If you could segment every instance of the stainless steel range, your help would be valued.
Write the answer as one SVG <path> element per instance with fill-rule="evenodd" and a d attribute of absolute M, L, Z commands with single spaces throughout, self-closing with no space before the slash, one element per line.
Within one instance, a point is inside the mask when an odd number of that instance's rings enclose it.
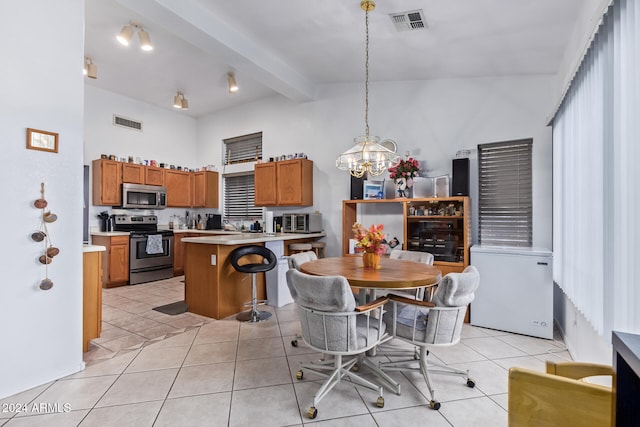
<path fill-rule="evenodd" d="M 171 230 L 157 230 L 157 215 L 142 215 L 138 216 L 126 215 L 114 215 L 114 231 L 130 231 L 129 276 L 129 284 L 136 284 L 169 278 L 173 277 L 174 246 L 174 236 Z"/>

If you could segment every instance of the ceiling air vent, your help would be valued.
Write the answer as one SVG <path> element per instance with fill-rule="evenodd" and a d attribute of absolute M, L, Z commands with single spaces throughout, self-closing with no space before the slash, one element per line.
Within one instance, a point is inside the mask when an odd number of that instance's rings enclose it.
<path fill-rule="evenodd" d="M 142 131 L 142 122 L 137 121 L 120 116 L 113 114 L 113 123 L 114 125 L 122 127 L 139 131 Z"/>
<path fill-rule="evenodd" d="M 412 31 L 426 29 L 427 25 L 423 10 L 420 9 L 406 12 L 390 14 L 390 16 L 395 26 L 397 31 Z"/>

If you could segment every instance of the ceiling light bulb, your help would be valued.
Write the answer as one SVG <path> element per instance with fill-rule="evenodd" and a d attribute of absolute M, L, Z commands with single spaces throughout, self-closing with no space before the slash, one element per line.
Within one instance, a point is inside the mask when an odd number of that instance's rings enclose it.
<path fill-rule="evenodd" d="M 182 100 L 183 98 L 181 93 L 179 92 L 178 91 L 174 98 L 174 101 L 173 106 L 178 109 L 181 109 L 182 107 Z"/>
<path fill-rule="evenodd" d="M 153 50 L 153 47 L 151 43 L 149 34 L 141 28 L 140 28 L 138 32 L 138 33 L 140 44 L 141 49 L 145 51 L 149 51 Z"/>
<path fill-rule="evenodd" d="M 228 73 L 228 77 L 229 93 L 234 93 L 238 91 L 238 86 L 234 76 L 232 73 Z"/>
<path fill-rule="evenodd" d="M 187 99 L 183 97 L 181 101 L 181 108 L 184 110 L 188 110 L 189 108 L 188 100 Z"/>
<path fill-rule="evenodd" d="M 134 32 L 134 29 L 130 26 L 132 25 L 125 25 L 120 32 L 117 37 L 118 42 L 125 46 L 128 46 Z"/>

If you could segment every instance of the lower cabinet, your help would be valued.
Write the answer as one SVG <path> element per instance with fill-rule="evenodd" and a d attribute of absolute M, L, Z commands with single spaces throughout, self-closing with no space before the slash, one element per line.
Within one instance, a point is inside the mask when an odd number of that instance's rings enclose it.
<path fill-rule="evenodd" d="M 102 282 L 105 288 L 109 288 L 127 284 L 129 279 L 129 236 L 99 236 L 93 235 L 92 240 L 93 244 L 105 246 L 107 248 L 105 252 L 102 252 L 103 278 Z"/>
<path fill-rule="evenodd" d="M 89 351 L 90 345 L 90 341 L 95 338 L 99 338 L 101 334 L 102 308 L 102 267 L 101 256 L 102 252 L 83 252 L 83 339 L 82 344 L 83 352 Z"/>
<path fill-rule="evenodd" d="M 202 236 L 202 234 L 194 233 L 174 233 L 174 276 L 184 275 L 184 265 L 185 243 L 182 242 L 181 239 L 187 237 L 195 237 Z"/>

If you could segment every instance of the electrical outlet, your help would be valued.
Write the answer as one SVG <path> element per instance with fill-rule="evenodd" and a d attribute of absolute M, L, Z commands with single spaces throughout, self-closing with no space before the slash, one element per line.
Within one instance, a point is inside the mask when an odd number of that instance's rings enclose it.
<path fill-rule="evenodd" d="M 216 256 L 217 255 L 213 254 L 211 256 L 211 265 L 214 266 L 216 265 Z"/>

